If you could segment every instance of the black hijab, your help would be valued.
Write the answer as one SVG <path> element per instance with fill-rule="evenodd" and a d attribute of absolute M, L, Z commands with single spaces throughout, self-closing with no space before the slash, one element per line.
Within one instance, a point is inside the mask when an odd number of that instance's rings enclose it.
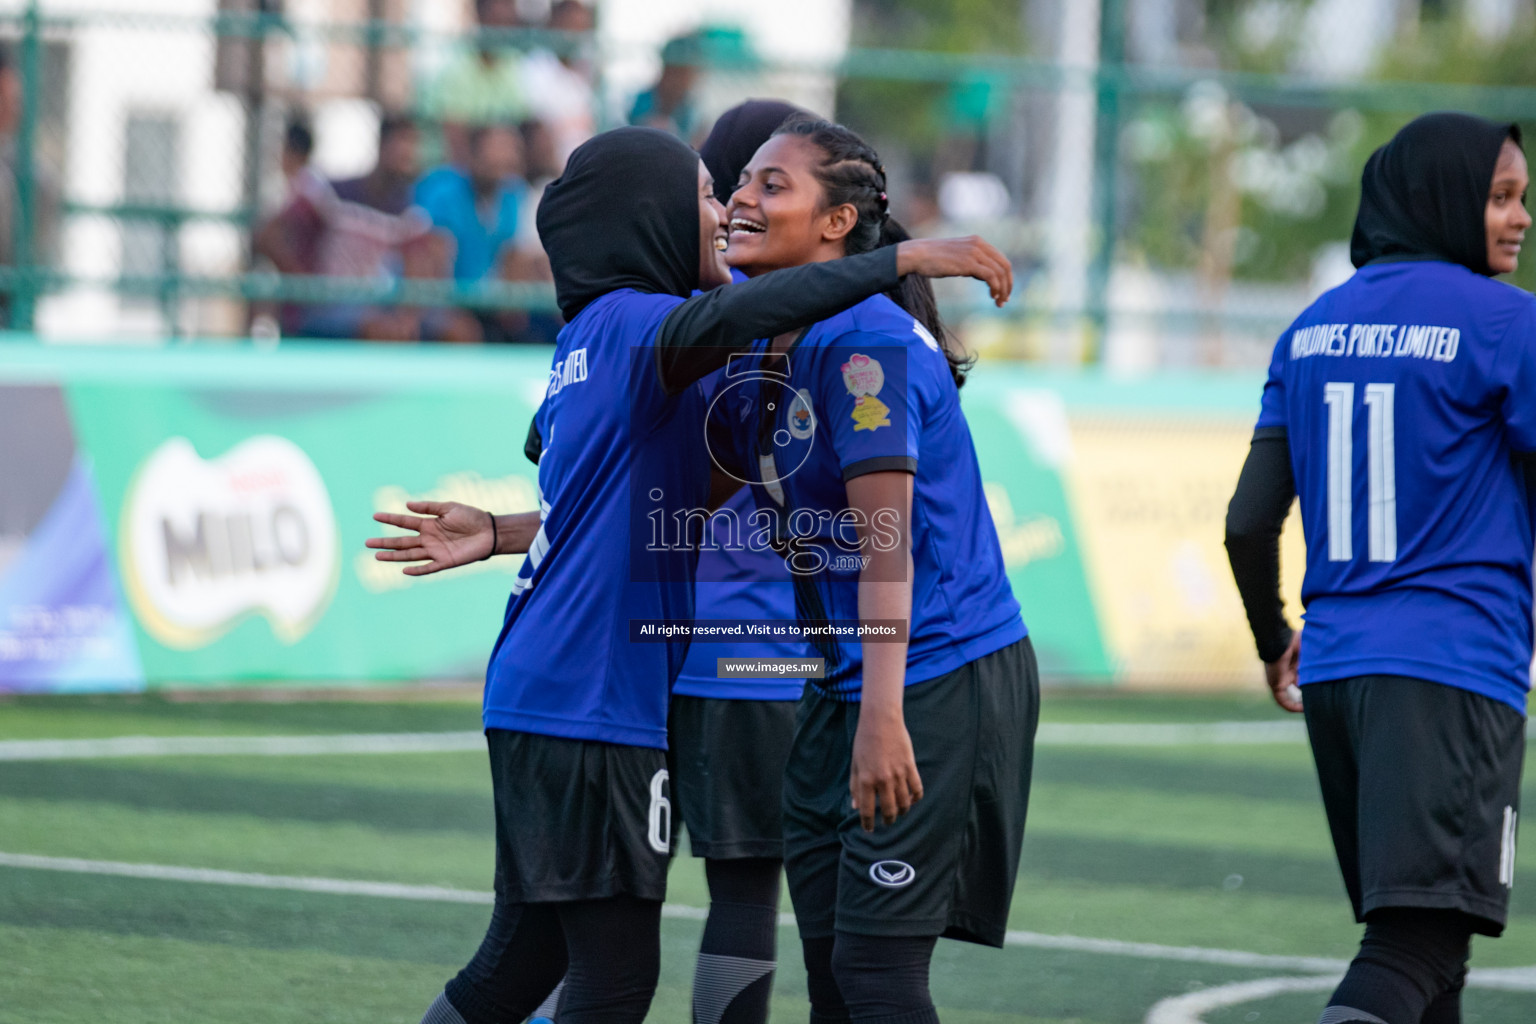
<path fill-rule="evenodd" d="M 1409 123 L 1368 159 L 1363 172 L 1361 199 L 1351 243 L 1351 260 L 1357 268 L 1382 258 L 1427 258 L 1457 263 L 1487 277 L 1494 273 L 1487 262 L 1485 209 L 1502 142 L 1508 137 L 1520 145 L 1519 126 L 1453 112 L 1426 114 Z"/>
<path fill-rule="evenodd" d="M 540 239 L 551 262 L 559 307 L 567 322 L 598 297 L 622 288 L 687 297 L 699 286 L 698 154 L 669 133 L 645 127 L 623 127 L 599 134 L 574 150 L 562 175 L 546 187 L 535 218 Z"/>
<path fill-rule="evenodd" d="M 724 112 L 716 122 L 699 152 L 714 181 L 715 196 L 723 204 L 727 203 L 738 182 L 741 173 L 756 152 L 785 120 L 793 115 L 811 116 L 806 111 L 785 102 L 774 100 L 749 100 Z"/>

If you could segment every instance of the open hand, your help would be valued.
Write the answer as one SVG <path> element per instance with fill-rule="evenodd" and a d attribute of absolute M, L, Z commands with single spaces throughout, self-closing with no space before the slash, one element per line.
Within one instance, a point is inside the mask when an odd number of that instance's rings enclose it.
<path fill-rule="evenodd" d="M 426 563 L 405 566 L 402 570 L 405 575 L 421 576 L 482 560 L 490 554 L 495 535 L 489 511 L 454 502 L 411 501 L 406 507 L 420 516 L 385 512 L 376 513 L 373 517 L 378 522 L 415 532 L 409 535 L 367 538 L 365 546 L 378 550 L 375 556 L 378 561 Z"/>
<path fill-rule="evenodd" d="M 1276 661 L 1264 663 L 1265 676 L 1277 704 L 1287 712 L 1298 713 L 1303 711 L 1302 695 L 1298 683 L 1299 654 L 1301 639 L 1301 630 L 1297 629 L 1283 654 Z"/>
<path fill-rule="evenodd" d="M 898 273 L 903 276 L 914 273 L 932 278 L 951 277 L 970 277 L 986 282 L 996 306 L 1002 307 L 1010 296 L 1013 286 L 1012 265 L 1003 253 L 980 237 L 975 235 L 961 238 L 907 240 L 897 244 Z"/>
<path fill-rule="evenodd" d="M 874 831 L 877 810 L 884 824 L 890 825 L 922 798 L 923 790 L 909 734 L 899 717 L 882 722 L 877 716 L 861 714 L 853 745 L 850 781 L 853 808 L 858 811 L 863 829 L 867 832 Z"/>

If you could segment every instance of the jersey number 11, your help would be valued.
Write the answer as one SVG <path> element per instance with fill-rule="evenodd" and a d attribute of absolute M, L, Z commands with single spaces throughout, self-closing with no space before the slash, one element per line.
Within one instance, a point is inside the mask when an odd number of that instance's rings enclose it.
<path fill-rule="evenodd" d="M 1368 555 L 1371 562 L 1393 562 L 1397 556 L 1397 517 L 1395 483 L 1394 422 L 1395 384 L 1365 384 L 1364 401 L 1367 411 L 1367 437 Z M 1353 558 L 1352 533 L 1354 382 L 1330 382 L 1325 384 L 1325 402 L 1328 414 L 1327 483 L 1329 561 L 1349 561 Z"/>

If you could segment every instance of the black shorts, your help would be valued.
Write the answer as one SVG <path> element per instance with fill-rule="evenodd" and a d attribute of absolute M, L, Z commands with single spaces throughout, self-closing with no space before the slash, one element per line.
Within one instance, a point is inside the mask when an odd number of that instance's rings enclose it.
<path fill-rule="evenodd" d="M 496 821 L 496 894 L 503 902 L 530 903 L 599 899 L 623 894 L 658 901 L 665 897 L 672 820 L 665 751 L 489 728 L 488 738 Z"/>
<path fill-rule="evenodd" d="M 925 796 L 891 826 L 877 820 L 875 831 L 866 834 L 850 804 L 849 773 L 860 704 L 830 700 L 809 686 L 798 710 L 797 728 L 785 781 L 784 821 L 787 877 L 800 931 L 803 937 L 827 937 L 835 931 L 874 936 L 944 936 L 1002 947 L 1018 867 L 1026 816 L 1039 704 L 1038 674 L 1028 637 L 937 678 L 905 688 L 904 714 Z"/>
<path fill-rule="evenodd" d="M 736 700 L 677 696 L 672 699 L 669 727 L 669 760 L 676 813 L 687 828 L 692 855 L 711 859 L 783 858 L 782 801 L 784 771 L 794 733 L 796 702 Z"/>
<path fill-rule="evenodd" d="M 1304 687 L 1305 715 L 1329 826 L 1356 920 L 1383 906 L 1457 909 L 1471 916 L 1476 932 L 1497 936 L 1504 929 L 1511 890 L 1525 740 L 1525 717 L 1502 702 L 1455 687 L 1399 676 L 1365 676 Z"/>

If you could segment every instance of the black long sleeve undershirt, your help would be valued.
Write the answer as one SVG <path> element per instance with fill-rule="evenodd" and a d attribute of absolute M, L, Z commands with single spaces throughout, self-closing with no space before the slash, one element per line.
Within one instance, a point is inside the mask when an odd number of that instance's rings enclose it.
<path fill-rule="evenodd" d="M 673 395 L 727 363 L 729 356 L 759 339 L 770 338 L 827 318 L 898 284 L 896 246 L 886 246 L 869 253 L 775 271 L 741 283 L 718 288 L 686 300 L 669 314 L 660 327 L 655 347 L 657 373 L 664 390 Z M 537 465 L 544 446 L 535 421 L 531 422 L 524 446 L 525 457 Z"/>
<path fill-rule="evenodd" d="M 1262 661 L 1271 662 L 1281 657 L 1294 633 L 1285 617 L 1280 588 L 1279 543 L 1283 525 L 1296 495 L 1286 432 L 1283 428 L 1266 428 L 1256 431 L 1227 513 L 1225 544 L 1232 569 Z"/>
<path fill-rule="evenodd" d="M 1283 525 L 1296 494 L 1286 431 L 1282 428 L 1266 428 L 1256 431 L 1235 492 L 1230 502 L 1226 523 L 1226 546 L 1230 563 L 1262 661 L 1270 662 L 1282 656 L 1294 633 L 1285 617 L 1280 590 L 1279 542 Z M 1522 470 L 1529 509 L 1536 509 L 1536 453 L 1519 453 L 1514 458 Z"/>
<path fill-rule="evenodd" d="M 825 319 L 898 284 L 896 246 L 885 246 L 869 253 L 770 272 L 742 283 L 717 288 L 686 300 L 669 314 L 659 330 L 655 348 L 658 377 L 667 394 L 678 394 L 695 381 L 727 364 L 730 355 L 759 339 L 769 338 Z"/>

